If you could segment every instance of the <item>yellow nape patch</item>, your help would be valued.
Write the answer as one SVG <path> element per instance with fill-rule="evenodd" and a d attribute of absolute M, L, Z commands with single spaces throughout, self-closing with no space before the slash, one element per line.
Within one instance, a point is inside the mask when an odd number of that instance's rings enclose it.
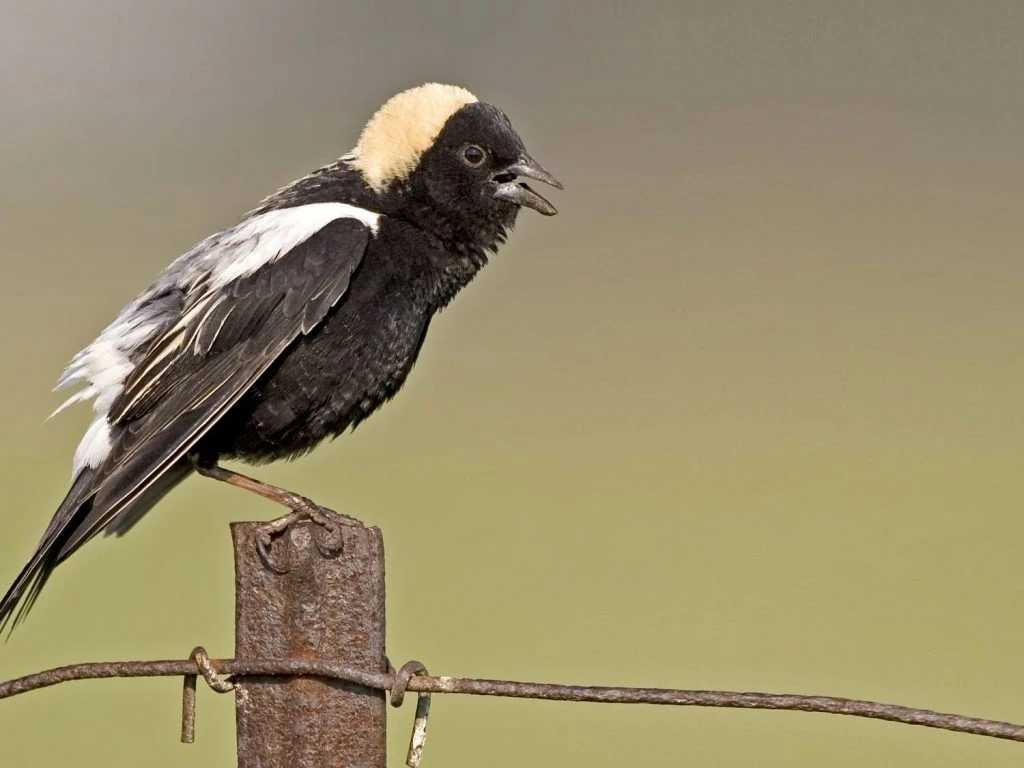
<path fill-rule="evenodd" d="M 395 181 L 407 178 L 417 165 L 420 158 L 436 138 L 451 115 L 467 104 L 476 102 L 477 98 L 467 90 L 457 86 L 428 83 L 400 93 L 388 100 L 369 121 L 361 134 L 358 144 L 351 154 L 351 164 L 361 172 L 371 187 L 379 191 Z"/>

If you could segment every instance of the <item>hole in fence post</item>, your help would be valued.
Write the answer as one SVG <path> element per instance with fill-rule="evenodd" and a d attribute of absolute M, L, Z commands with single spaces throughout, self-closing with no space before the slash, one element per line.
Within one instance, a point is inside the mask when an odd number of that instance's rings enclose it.
<path fill-rule="evenodd" d="M 269 553 L 274 562 L 267 563 L 258 548 L 260 523 L 232 523 L 236 573 L 236 658 L 328 658 L 344 665 L 373 672 L 385 672 L 384 556 L 381 532 L 338 516 L 334 534 L 312 521 L 295 522 L 273 537 Z M 236 680 L 238 768 L 385 768 L 386 705 L 384 692 L 345 682 L 313 678 L 294 679 L 247 677 Z M 334 536 L 333 546 L 323 546 L 328 536 Z M 340 552 L 336 545 L 336 531 L 341 533 Z"/>

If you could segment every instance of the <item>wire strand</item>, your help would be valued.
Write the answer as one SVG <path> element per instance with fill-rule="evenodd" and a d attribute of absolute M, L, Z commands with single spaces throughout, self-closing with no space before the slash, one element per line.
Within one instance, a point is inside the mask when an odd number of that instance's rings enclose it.
<path fill-rule="evenodd" d="M 417 693 L 477 695 L 576 702 L 665 705 L 799 711 L 854 716 L 1015 741 L 1024 742 L 1024 725 L 870 701 L 827 696 L 654 688 L 584 686 L 426 675 L 417 674 L 408 679 L 404 690 Z M 287 678 L 311 676 L 341 680 L 376 690 L 390 691 L 396 680 L 395 672 L 371 672 L 353 669 L 325 660 L 275 659 L 241 659 L 205 660 L 201 665 L 194 658 L 187 660 L 135 661 L 87 663 L 59 667 L 0 683 L 0 699 L 76 680 L 115 678 L 203 676 L 204 680 L 217 679 L 211 673 L 235 678 L 255 675 Z"/>

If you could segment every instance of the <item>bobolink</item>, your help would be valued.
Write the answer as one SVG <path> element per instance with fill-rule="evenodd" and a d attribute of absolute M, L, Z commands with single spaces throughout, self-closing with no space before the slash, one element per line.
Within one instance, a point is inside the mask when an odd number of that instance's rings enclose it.
<path fill-rule="evenodd" d="M 303 514 L 314 510 L 305 498 L 219 467 L 221 457 L 257 463 L 295 457 L 364 420 L 400 389 L 417 357 L 431 319 L 469 281 L 501 245 L 522 206 L 553 216 L 555 208 L 520 179 L 533 179 L 561 189 L 559 182 L 531 158 L 505 114 L 459 87 L 430 83 L 393 96 L 368 122 L 352 152 L 277 191 L 235 225 L 204 240 L 176 260 L 89 345 L 73 358 L 57 387 L 83 387 L 59 408 L 92 398 L 95 415 L 74 456 L 72 484 L 29 561 L 0 602 L 0 628 L 30 607 L 54 568 L 100 531 L 122 535 L 171 489 L 193 472 L 243 486 Z"/>

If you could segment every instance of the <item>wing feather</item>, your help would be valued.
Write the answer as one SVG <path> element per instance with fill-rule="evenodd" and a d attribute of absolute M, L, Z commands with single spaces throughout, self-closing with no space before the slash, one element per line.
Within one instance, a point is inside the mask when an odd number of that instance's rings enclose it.
<path fill-rule="evenodd" d="M 160 476 L 174 466 L 259 378 L 299 336 L 310 332 L 342 298 L 369 242 L 370 231 L 360 220 L 338 219 L 269 265 L 227 284 L 201 291 L 187 304 L 178 322 L 167 328 L 127 379 L 123 391 L 111 407 L 108 419 L 115 431 L 111 451 L 95 481 L 91 508 L 62 543 L 58 557 L 61 561 L 109 523 Z"/>

